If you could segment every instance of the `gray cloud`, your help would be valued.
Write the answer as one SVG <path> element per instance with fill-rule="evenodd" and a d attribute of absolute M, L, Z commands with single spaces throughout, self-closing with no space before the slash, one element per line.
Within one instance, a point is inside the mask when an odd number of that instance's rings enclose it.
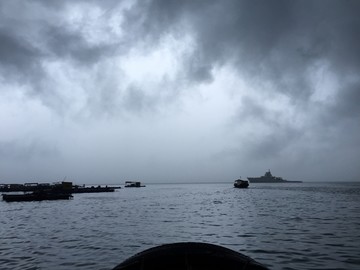
<path fill-rule="evenodd" d="M 350 83 L 341 87 L 340 92 L 337 93 L 337 103 L 329 109 L 334 111 L 332 117 L 346 118 L 353 119 L 356 121 L 360 119 L 360 108 L 359 104 L 360 98 L 360 83 L 357 81 Z"/>
<path fill-rule="evenodd" d="M 249 79 L 258 78 L 273 84 L 272 91 L 280 91 L 292 97 L 307 100 L 313 92 L 306 70 L 318 61 L 326 60 L 339 77 L 350 72 L 357 74 L 360 67 L 359 55 L 354 53 L 359 44 L 359 22 L 357 18 L 358 1 L 318 1 L 314 2 L 292 1 L 235 1 L 227 0 L 220 3 L 216 1 L 158 1 L 136 2 L 131 9 L 125 10 L 123 28 L 126 34 L 124 40 L 108 44 L 90 44 L 84 38 L 82 33 L 59 25 L 50 24 L 41 26 L 41 35 L 45 41 L 45 48 L 39 49 L 12 34 L 2 31 L 2 65 L 13 66 L 24 73 L 30 66 L 38 65 L 41 59 L 54 58 L 69 59 L 86 66 L 99 62 L 102 57 L 108 57 L 121 52 L 120 48 L 126 52 L 138 42 L 145 41 L 148 49 L 157 45 L 163 36 L 170 34 L 180 37 L 188 31 L 192 31 L 196 41 L 194 51 L 184 61 L 187 78 L 195 83 L 202 82 L 211 82 L 212 73 L 215 66 L 231 63 L 243 76 L 247 75 Z M 55 1 L 49 2 L 37 1 L 48 8 L 62 10 L 69 2 L 59 3 Z M 100 2 L 92 1 L 92 5 L 97 5 L 106 12 L 117 6 L 112 1 Z"/>
<path fill-rule="evenodd" d="M 168 111 L 195 96 L 195 90 L 202 94 L 198 87 L 211 86 L 218 78 L 218 71 L 225 68 L 231 69 L 245 85 L 246 89 L 234 87 L 230 90 L 217 89 L 223 95 L 234 95 L 231 105 L 224 109 L 232 112 L 228 121 L 222 127 L 228 132 L 239 132 L 239 136 L 231 142 L 230 150 L 220 150 L 216 153 L 208 153 L 219 159 L 228 155 L 240 162 L 247 158 L 257 161 L 262 160 L 259 166 L 271 165 L 279 169 L 284 163 L 289 167 L 312 156 L 316 160 L 324 160 L 323 170 L 334 165 L 329 157 L 333 148 L 346 159 L 359 160 L 360 154 L 351 151 L 360 136 L 360 75 L 360 38 L 359 1 L 266 1 L 262 0 L 242 1 L 233 0 L 217 1 L 201 1 L 151 0 L 145 1 L 129 1 L 125 8 L 115 1 L 32 1 L 27 11 L 21 10 L 16 17 L 14 12 L 19 2 L 1 3 L 0 36 L 0 76 L 4 85 L 11 86 L 31 99 L 38 100 L 51 111 L 67 121 L 76 122 L 81 125 L 83 121 L 103 121 L 102 116 L 106 119 L 129 119 L 133 116 L 145 119 L 161 111 Z M 164 43 L 166 37 L 171 37 L 180 48 L 182 39 L 190 37 L 189 48 L 178 57 L 174 77 L 164 75 L 155 82 L 137 81 L 126 77 L 124 62 L 127 56 L 138 50 L 143 55 L 149 55 Z M 75 23 L 68 18 L 79 15 L 68 11 L 76 5 L 80 11 L 90 7 L 100 14 L 93 21 L 84 15 Z M 354 167 L 348 177 L 354 179 L 360 175 Z M 310 171 L 311 162 L 303 161 L 303 167 Z M 298 153 L 295 158 L 285 160 L 287 155 L 294 152 Z M 3 146 L 3 156 L 10 151 L 8 146 Z M 248 139 L 252 128 L 257 136 Z M 215 137 L 213 144 L 222 144 Z M 318 177 L 320 173 L 313 169 L 313 173 Z M 153 69 L 157 69 L 159 63 L 154 63 Z M 145 63 L 138 62 L 139 68 Z"/>
<path fill-rule="evenodd" d="M 0 142 L 0 159 L 2 159 L 2 162 L 24 162 L 22 161 L 28 162 L 32 159 L 40 157 L 47 157 L 47 158 L 56 156 L 60 154 L 59 150 L 54 146 L 50 145 L 46 145 L 43 141 L 38 139 L 39 140 L 34 140 L 23 143 L 19 143 L 16 141 Z"/>
<path fill-rule="evenodd" d="M 108 57 L 114 54 L 115 50 L 114 46 L 109 44 L 94 45 L 87 43 L 83 36 L 81 32 L 67 30 L 59 26 L 55 27 L 49 26 L 44 32 L 43 36 L 45 37 L 47 45 L 47 49 L 51 53 L 50 57 L 54 58 L 67 59 L 74 61 L 78 64 L 89 66 L 100 61 L 102 57 Z"/>
<path fill-rule="evenodd" d="M 12 33 L 9 33 L 6 29 L 0 28 L 0 41 L 1 39 L 0 48 L 0 69 L 2 77 L 16 81 L 30 81 L 31 83 L 35 83 L 37 77 L 44 74 L 40 71 L 40 63 L 39 58 L 41 59 L 43 53 L 32 45 L 32 44 L 22 37 Z"/>
<path fill-rule="evenodd" d="M 355 53 L 359 43 L 359 23 L 357 12 L 360 4 L 356 1 L 318 1 L 314 2 L 294 1 L 224 1 L 220 3 L 215 1 L 165 1 L 151 1 L 148 6 L 138 5 L 145 17 L 143 30 L 140 34 L 154 35 L 156 41 L 159 35 L 173 29 L 185 22 L 194 33 L 196 37 L 196 49 L 189 59 L 194 59 L 195 63 L 189 62 L 190 78 L 194 71 L 193 66 L 207 67 L 210 71 L 214 65 L 232 62 L 237 69 L 251 77 L 257 76 L 270 80 L 279 87 L 278 91 L 284 91 L 290 95 L 298 96 L 301 91 L 307 92 L 307 97 L 312 93 L 307 84 L 306 69 L 317 61 L 326 59 L 334 70 L 356 72 L 359 68 L 359 55 Z M 295 84 L 285 84 L 288 76 L 297 78 Z"/>

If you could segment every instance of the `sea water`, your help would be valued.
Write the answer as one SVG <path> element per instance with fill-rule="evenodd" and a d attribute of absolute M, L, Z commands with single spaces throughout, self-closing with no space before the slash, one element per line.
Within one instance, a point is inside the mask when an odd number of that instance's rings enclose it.
<path fill-rule="evenodd" d="M 0 200 L 0 269 L 111 269 L 128 257 L 145 249 L 166 243 L 194 241 L 217 244 L 232 249 L 263 263 L 271 269 L 360 269 L 360 183 L 315 183 L 251 184 L 248 189 L 236 189 L 229 183 L 213 184 L 149 184 L 144 188 L 124 188 L 112 193 L 74 194 L 74 200 L 65 201 L 19 202 L 6 203 Z"/>

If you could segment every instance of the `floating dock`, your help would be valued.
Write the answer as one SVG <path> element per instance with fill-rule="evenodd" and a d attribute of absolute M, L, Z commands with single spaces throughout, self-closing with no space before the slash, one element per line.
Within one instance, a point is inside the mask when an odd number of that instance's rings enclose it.
<path fill-rule="evenodd" d="M 80 186 L 75 184 L 74 186 L 72 182 L 68 182 L 62 181 L 64 182 L 52 183 L 54 184 L 46 183 L 36 183 L 14 184 L 0 184 L 0 192 L 26 192 L 49 191 L 54 191 L 64 193 L 86 193 L 107 192 L 113 192 L 117 189 L 121 189 L 120 186 L 113 187 L 105 186 L 93 186 L 89 187 L 84 185 Z"/>

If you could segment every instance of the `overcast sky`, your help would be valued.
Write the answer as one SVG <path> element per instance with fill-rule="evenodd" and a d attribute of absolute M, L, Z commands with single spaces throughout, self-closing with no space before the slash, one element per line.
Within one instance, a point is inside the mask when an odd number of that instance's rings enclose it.
<path fill-rule="evenodd" d="M 126 1 L 109 0 L 89 1 L 9 0 L 0 2 L 0 183 L 51 182 L 66 179 L 79 184 L 122 184 L 126 180 L 139 180 L 145 182 L 185 182 L 208 181 L 231 182 L 238 177 L 259 176 L 269 169 L 276 175 L 291 180 L 320 181 L 360 181 L 360 1 L 300 1 L 237 0 L 213 1 L 190 0 Z"/>

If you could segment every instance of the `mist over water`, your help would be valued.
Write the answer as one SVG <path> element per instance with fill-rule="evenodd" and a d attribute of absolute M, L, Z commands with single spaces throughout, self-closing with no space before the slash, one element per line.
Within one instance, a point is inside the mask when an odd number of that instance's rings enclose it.
<path fill-rule="evenodd" d="M 266 265 L 271 269 L 359 269 L 360 265 L 360 183 L 352 183 L 252 184 L 249 189 L 234 189 L 231 182 L 220 184 L 156 184 L 138 189 L 122 189 L 112 193 L 84 194 L 75 194 L 72 201 L 17 202 L 13 203 L 0 202 L 0 259 L 1 269 L 111 269 L 128 257 L 147 248 L 166 243 L 189 241 L 213 243 L 238 251 Z"/>

